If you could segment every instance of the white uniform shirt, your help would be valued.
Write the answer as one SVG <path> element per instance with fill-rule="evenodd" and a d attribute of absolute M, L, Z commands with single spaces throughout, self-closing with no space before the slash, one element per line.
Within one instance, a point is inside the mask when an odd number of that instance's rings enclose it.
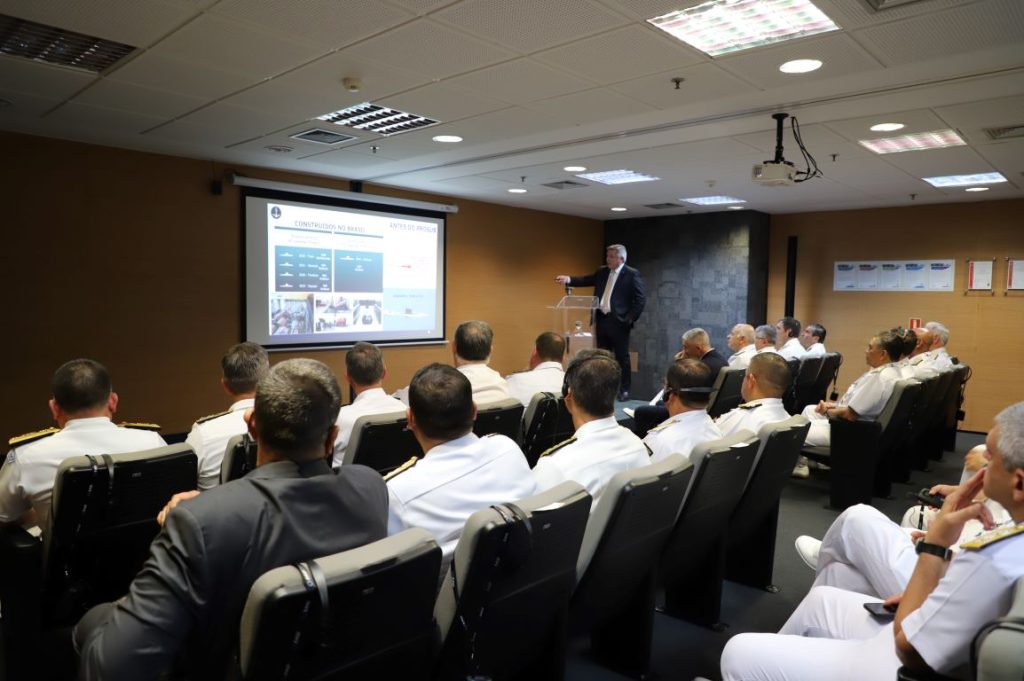
<path fill-rule="evenodd" d="M 763 398 L 742 404 L 718 418 L 716 424 L 723 437 L 727 437 L 740 430 L 744 429 L 757 434 L 763 425 L 782 421 L 788 419 L 791 415 L 784 409 L 782 398 Z"/>
<path fill-rule="evenodd" d="M 968 663 L 970 643 L 981 626 L 993 619 L 1005 615 L 1010 608 L 1015 581 L 1024 574 L 1024 535 L 1015 535 L 979 549 L 963 549 L 951 562 L 945 575 L 922 605 L 903 619 L 902 629 L 908 641 L 930 667 L 941 673 L 948 674 Z"/>
<path fill-rule="evenodd" d="M 823 343 L 817 342 L 807 348 L 804 357 L 811 358 L 822 357 L 828 353 Z"/>
<path fill-rule="evenodd" d="M 528 406 L 534 395 L 541 392 L 550 392 L 560 394 L 564 378 L 564 370 L 560 362 L 547 361 L 539 364 L 532 370 L 513 374 L 507 377 L 506 381 L 508 390 L 511 396 L 519 400 L 524 406 Z"/>
<path fill-rule="evenodd" d="M 769 345 L 755 351 L 755 354 L 771 353 L 780 354 L 774 347 Z"/>
<path fill-rule="evenodd" d="M 389 494 L 389 534 L 395 534 L 411 527 L 423 528 L 432 534 L 441 547 L 446 561 L 453 553 L 466 521 L 472 513 L 495 504 L 519 501 L 536 493 L 536 485 L 523 452 L 511 439 L 502 435 L 491 435 L 481 438 L 472 433 L 434 447 L 414 465 L 391 478 L 387 483 Z"/>
<path fill-rule="evenodd" d="M 757 353 L 756 346 L 752 343 L 745 346 L 728 358 L 728 366 L 733 369 L 746 369 L 749 365 L 751 359 Z"/>
<path fill-rule="evenodd" d="M 339 427 L 339 433 L 334 445 L 332 467 L 337 468 L 342 464 L 345 449 L 349 441 L 354 424 L 359 417 L 369 415 L 389 414 L 394 413 L 404 416 L 406 411 L 406 405 L 400 401 L 386 394 L 384 390 L 378 387 L 365 390 L 357 395 L 351 404 L 341 407 L 336 423 Z"/>
<path fill-rule="evenodd" d="M 571 439 L 553 448 L 541 456 L 533 470 L 539 493 L 568 480 L 577 482 L 586 488 L 593 498 L 592 508 L 596 507 L 597 502 L 603 489 L 612 476 L 617 472 L 641 467 L 652 463 L 645 444 L 631 431 L 618 425 L 613 415 L 586 423 L 579 428 Z"/>
<path fill-rule="evenodd" d="M 901 377 L 897 369 L 890 363 L 882 366 L 871 369 L 863 374 L 852 384 L 848 388 L 837 404 L 841 407 L 848 407 L 857 413 L 859 420 L 874 421 L 881 412 L 892 393 L 895 384 Z"/>
<path fill-rule="evenodd" d="M 140 451 L 161 447 L 167 443 L 156 432 L 116 426 L 106 417 L 95 417 L 69 420 L 62 430 L 50 436 L 15 447 L 9 452 L 0 473 L 0 522 L 13 522 L 31 508 L 35 510 L 40 527 L 45 529 L 50 511 L 52 492 L 59 464 L 65 459 L 85 455 L 116 454 Z"/>
<path fill-rule="evenodd" d="M 675 453 L 681 454 L 688 459 L 693 448 L 698 444 L 722 438 L 722 434 L 704 408 L 677 414 L 649 431 L 643 441 L 651 451 L 651 464 L 660 461 Z"/>
<path fill-rule="evenodd" d="M 227 412 L 213 418 L 202 419 L 194 424 L 185 442 L 192 447 L 198 458 L 198 488 L 205 491 L 219 484 L 222 464 L 228 440 L 232 437 L 247 432 L 247 426 L 244 420 L 245 411 L 254 406 L 254 398 L 235 401 Z"/>
<path fill-rule="evenodd" d="M 484 363 L 475 363 L 460 366 L 456 368 L 467 377 L 471 383 L 474 403 L 479 407 L 491 403 L 503 400 L 511 397 L 505 379 L 496 371 L 492 369 Z"/>
<path fill-rule="evenodd" d="M 779 354 L 786 360 L 795 359 L 801 359 L 805 356 L 806 351 L 800 343 L 798 339 L 794 338 L 790 338 L 782 347 L 778 349 Z"/>
<path fill-rule="evenodd" d="M 922 354 L 907 358 L 901 362 L 900 370 L 901 378 L 908 379 L 915 379 L 921 381 L 938 375 L 938 371 L 934 368 L 932 360 L 928 355 L 930 353 L 920 353 Z"/>
<path fill-rule="evenodd" d="M 935 371 L 940 372 L 951 370 L 955 366 L 948 352 L 945 347 L 941 347 L 931 351 L 932 359 L 932 367 Z"/>

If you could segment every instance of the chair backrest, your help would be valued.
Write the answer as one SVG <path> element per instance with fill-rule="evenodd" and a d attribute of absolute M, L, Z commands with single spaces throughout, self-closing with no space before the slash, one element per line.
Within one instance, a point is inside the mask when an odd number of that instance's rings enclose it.
<path fill-rule="evenodd" d="M 484 675 L 494 679 L 513 677 L 535 664 L 537 657 L 552 646 L 560 646 L 563 657 L 568 603 L 575 581 L 577 558 L 590 513 L 591 497 L 577 482 L 566 482 L 512 505 L 501 505 L 476 512 L 468 520 L 456 548 L 450 571 L 438 598 L 435 614 L 443 639 L 439 678 L 466 678 L 470 675 Z"/>
<path fill-rule="evenodd" d="M 941 402 L 942 396 L 940 390 L 942 377 L 938 375 L 933 375 L 921 380 L 921 390 L 910 417 L 911 423 L 910 440 L 914 441 L 919 438 L 934 419 L 932 415 Z"/>
<path fill-rule="evenodd" d="M 415 528 L 358 548 L 294 565 L 284 566 L 265 573 L 251 587 L 240 622 L 239 661 L 243 679 L 247 681 L 328 678 L 424 678 L 429 674 L 434 646 L 433 610 L 442 552 L 428 532 Z"/>
<path fill-rule="evenodd" d="M 490 434 L 501 434 L 516 440 L 520 438 L 524 408 L 521 402 L 513 397 L 505 400 L 486 404 L 478 407 L 477 415 L 473 425 L 473 432 L 480 437 Z"/>
<path fill-rule="evenodd" d="M 343 465 L 352 464 L 361 464 L 373 468 L 382 474 L 386 474 L 403 464 L 412 457 L 423 457 L 423 451 L 412 432 L 407 429 L 407 420 L 404 413 L 393 413 L 362 416 L 356 420 L 343 456 Z"/>
<path fill-rule="evenodd" d="M 575 430 L 570 416 L 565 406 L 563 398 L 552 393 L 545 392 L 534 395 L 524 414 L 522 448 L 531 468 L 535 465 L 541 454 L 549 448 L 571 437 Z"/>
<path fill-rule="evenodd" d="M 720 370 L 713 387 L 707 410 L 710 417 L 715 418 L 735 408 L 743 401 L 740 391 L 745 373 L 745 369 L 732 369 L 725 367 Z"/>
<path fill-rule="evenodd" d="M 818 402 L 816 390 L 818 378 L 824 364 L 824 356 L 820 357 L 806 357 L 801 360 L 795 382 L 795 411 L 799 412 L 804 407 L 809 404 L 814 404 Z"/>
<path fill-rule="evenodd" d="M 122 597 L 148 556 L 150 543 L 160 530 L 155 518 L 174 493 L 195 490 L 197 483 L 197 457 L 189 445 L 178 444 L 134 453 L 72 457 L 61 462 L 56 475 L 50 520 L 44 536 L 44 582 L 43 619 L 51 624 L 74 623 L 89 606 Z"/>
<path fill-rule="evenodd" d="M 895 383 L 892 394 L 880 413 L 877 420 L 881 426 L 882 432 L 879 447 L 880 452 L 885 453 L 888 449 L 904 440 L 909 432 L 910 416 L 921 393 L 922 387 L 921 383 L 914 379 L 901 379 Z"/>
<path fill-rule="evenodd" d="M 983 628 L 977 639 L 977 666 L 974 677 L 977 681 L 1018 681 L 1024 677 L 1024 576 L 1017 580 L 1010 610 L 1004 618 Z"/>
<path fill-rule="evenodd" d="M 966 383 L 970 380 L 972 373 L 970 366 L 965 364 L 957 364 L 949 371 L 953 376 L 946 399 L 945 410 L 945 427 L 955 429 L 958 421 L 963 419 L 963 415 L 960 410 L 964 398 Z"/>
<path fill-rule="evenodd" d="M 621 605 L 621 599 L 630 597 L 637 586 L 654 567 L 671 532 L 693 473 L 693 467 L 688 458 L 678 454 L 674 454 L 654 464 L 615 474 L 605 488 L 588 521 L 576 569 L 578 583 L 573 599 L 573 608 L 582 607 L 590 613 L 616 611 Z"/>
<path fill-rule="evenodd" d="M 835 383 L 843 360 L 841 353 L 829 352 L 822 357 L 823 362 L 815 383 L 813 395 L 814 394 L 815 401 L 825 400 L 828 396 L 829 386 Z"/>
<path fill-rule="evenodd" d="M 222 463 L 220 475 L 220 483 L 223 484 L 243 477 L 256 468 L 256 444 L 248 434 L 244 433 L 230 438 L 227 443 Z"/>

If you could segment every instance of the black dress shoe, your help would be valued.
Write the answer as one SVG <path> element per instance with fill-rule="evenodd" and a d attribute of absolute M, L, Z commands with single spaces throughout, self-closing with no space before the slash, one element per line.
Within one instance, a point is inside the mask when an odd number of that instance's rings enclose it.
<path fill-rule="evenodd" d="M 621 402 L 627 401 L 630 399 L 628 391 L 623 391 L 618 394 L 617 400 Z"/>

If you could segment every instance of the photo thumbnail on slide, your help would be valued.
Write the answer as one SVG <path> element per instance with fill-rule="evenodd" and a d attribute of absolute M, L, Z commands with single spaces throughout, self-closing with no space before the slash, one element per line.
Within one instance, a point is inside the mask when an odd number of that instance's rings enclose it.
<path fill-rule="evenodd" d="M 313 307 L 313 294 L 306 294 L 297 293 L 293 294 L 272 294 L 270 301 L 271 335 L 299 335 L 312 333 Z"/>

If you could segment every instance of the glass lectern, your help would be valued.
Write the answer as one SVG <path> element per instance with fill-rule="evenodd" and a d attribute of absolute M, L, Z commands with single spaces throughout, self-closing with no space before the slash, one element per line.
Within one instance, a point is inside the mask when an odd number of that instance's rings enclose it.
<path fill-rule="evenodd" d="M 563 335 L 566 341 L 567 353 L 567 359 L 571 360 L 579 350 L 592 348 L 596 347 L 593 323 L 594 316 L 593 311 L 598 305 L 598 299 L 594 296 L 565 295 L 556 305 L 548 307 L 553 311 L 554 316 L 552 329 Z"/>

